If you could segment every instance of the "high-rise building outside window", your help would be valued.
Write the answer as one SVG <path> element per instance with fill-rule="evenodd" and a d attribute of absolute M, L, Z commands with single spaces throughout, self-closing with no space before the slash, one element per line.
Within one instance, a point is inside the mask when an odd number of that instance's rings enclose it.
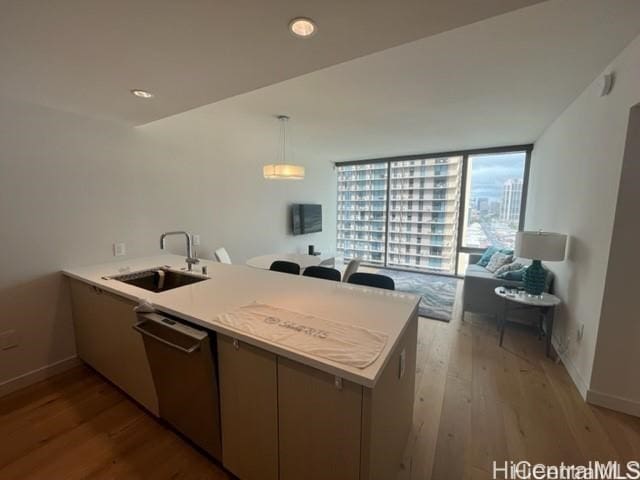
<path fill-rule="evenodd" d="M 337 204 L 337 247 L 347 260 L 358 258 L 365 264 L 434 273 L 451 274 L 459 273 L 468 253 L 481 250 L 490 245 L 513 247 L 515 235 L 521 223 L 526 185 L 526 172 L 531 146 L 511 150 L 500 148 L 494 153 L 485 149 L 481 153 L 463 152 L 459 154 L 414 156 L 389 160 L 337 164 L 338 195 Z"/>
<path fill-rule="evenodd" d="M 522 196 L 522 190 L 523 182 L 522 178 L 513 178 L 505 181 L 503 187 L 503 191 L 501 207 L 501 221 L 509 223 L 515 222 L 517 223 L 519 219 Z"/>
<path fill-rule="evenodd" d="M 369 164 L 338 167 L 337 232 L 337 249 L 343 253 L 345 259 L 360 258 L 363 262 L 378 265 L 383 265 L 385 260 L 386 214 L 387 188 L 387 174 L 388 166 L 384 163 Z"/>
<path fill-rule="evenodd" d="M 462 156 L 435 158 L 391 162 L 390 167 L 391 176 L 389 189 L 391 202 L 389 232 L 402 234 L 400 239 L 393 238 L 388 241 L 387 265 L 410 269 L 429 270 L 453 274 L 455 263 L 462 167 Z M 428 248 L 423 250 L 422 245 L 431 247 L 438 245 L 439 249 Z"/>
<path fill-rule="evenodd" d="M 519 228 L 522 206 L 526 156 L 526 152 L 508 152 L 477 155 L 469 155 L 467 161 L 466 191 L 464 208 L 465 216 L 462 247 L 483 249 L 491 245 L 507 248 L 513 248 L 515 244 L 515 235 Z"/>

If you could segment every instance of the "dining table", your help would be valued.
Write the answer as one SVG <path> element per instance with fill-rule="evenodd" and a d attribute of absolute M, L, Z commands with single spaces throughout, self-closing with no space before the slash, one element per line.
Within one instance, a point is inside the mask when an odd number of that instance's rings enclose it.
<path fill-rule="evenodd" d="M 287 261 L 297 263 L 300 267 L 301 273 L 306 268 L 310 266 L 315 266 L 323 264 L 327 264 L 333 267 L 333 257 L 327 258 L 326 256 L 318 255 L 313 255 L 298 253 L 277 253 L 275 254 L 268 254 L 252 257 L 246 261 L 246 265 L 255 268 L 264 269 L 268 270 L 274 261 Z"/>

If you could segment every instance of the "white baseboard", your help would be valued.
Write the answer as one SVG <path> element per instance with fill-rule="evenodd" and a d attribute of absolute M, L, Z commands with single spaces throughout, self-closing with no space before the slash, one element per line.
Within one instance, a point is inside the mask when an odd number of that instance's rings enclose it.
<path fill-rule="evenodd" d="M 588 390 L 586 399 L 589 403 L 638 417 L 640 417 L 640 402 L 625 398 L 599 392 L 592 390 Z"/>
<path fill-rule="evenodd" d="M 552 344 L 555 350 L 566 369 L 570 377 L 574 383 L 580 394 L 585 401 L 587 400 L 588 388 L 586 383 L 581 376 L 573 363 L 564 353 L 561 353 L 560 343 L 558 341 L 556 337 L 552 337 Z"/>
<path fill-rule="evenodd" d="M 76 355 L 72 356 L 34 370 L 9 380 L 0 383 L 0 397 L 8 394 L 25 387 L 53 376 L 80 364 L 81 362 Z"/>
<path fill-rule="evenodd" d="M 559 343 L 554 336 L 552 343 L 566 369 L 581 395 L 586 402 L 620 412 L 635 416 L 640 417 L 640 402 L 638 401 L 604 393 L 589 389 L 587 385 L 578 372 L 573 363 L 567 356 L 560 352 L 560 348 Z"/>

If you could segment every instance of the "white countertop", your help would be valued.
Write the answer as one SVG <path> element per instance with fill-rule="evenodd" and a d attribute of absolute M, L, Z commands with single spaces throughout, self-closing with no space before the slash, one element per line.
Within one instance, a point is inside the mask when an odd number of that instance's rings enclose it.
<path fill-rule="evenodd" d="M 157 310 L 240 340 L 276 354 L 368 387 L 373 387 L 417 308 L 419 298 L 414 295 L 262 270 L 240 265 L 227 265 L 203 259 L 195 268 L 199 272 L 202 265 L 207 265 L 209 280 L 159 293 L 155 293 L 105 277 L 167 265 L 178 270 L 186 266 L 184 257 L 176 255 L 161 255 L 90 266 L 65 269 L 63 274 L 135 301 L 144 299 L 150 302 Z M 364 369 L 360 369 L 292 350 L 219 324 L 215 320 L 216 316 L 252 302 L 258 302 L 378 331 L 388 335 L 388 341 L 382 353 L 374 363 Z"/>

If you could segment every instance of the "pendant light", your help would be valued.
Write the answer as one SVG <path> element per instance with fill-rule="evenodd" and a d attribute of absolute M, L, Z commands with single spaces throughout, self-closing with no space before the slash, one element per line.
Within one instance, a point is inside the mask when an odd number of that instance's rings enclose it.
<path fill-rule="evenodd" d="M 281 122 L 281 135 L 282 139 L 281 150 L 281 156 L 280 163 L 274 164 L 268 164 L 263 167 L 263 174 L 265 179 L 277 179 L 300 180 L 304 179 L 305 174 L 305 170 L 303 166 L 290 164 L 286 164 L 286 125 L 289 119 L 289 117 L 285 115 L 280 115 L 276 118 Z"/>

